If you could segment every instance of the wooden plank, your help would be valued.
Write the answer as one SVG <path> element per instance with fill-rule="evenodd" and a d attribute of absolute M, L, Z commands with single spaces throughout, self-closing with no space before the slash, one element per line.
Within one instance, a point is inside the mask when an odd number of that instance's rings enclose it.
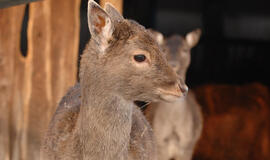
<path fill-rule="evenodd" d="M 48 0 L 30 4 L 29 11 L 30 11 L 27 31 L 28 45 L 28 50 L 27 57 L 23 57 L 20 51 L 20 36 L 22 21 L 24 15 L 25 5 L 0 10 L 0 160 L 18 159 L 27 160 L 36 160 L 40 158 L 39 153 L 42 136 L 45 131 L 59 100 L 65 93 L 67 89 L 75 83 L 77 72 L 78 47 L 79 39 L 79 18 L 80 0 L 59 0 L 57 1 Z"/>
<path fill-rule="evenodd" d="M 51 88 L 50 77 L 51 73 L 50 58 L 51 41 L 50 18 L 50 1 L 43 1 L 36 3 L 30 4 L 29 9 L 28 36 L 28 52 L 26 61 L 25 76 L 25 94 L 27 95 L 24 100 L 25 100 L 24 113 L 25 113 L 24 117 L 23 138 L 21 143 L 22 147 L 22 151 L 21 158 L 25 160 L 30 159 L 39 159 L 39 149 L 41 136 L 41 132 L 46 126 L 47 115 L 48 109 L 52 107 L 51 103 Z"/>
<path fill-rule="evenodd" d="M 123 11 L 123 0 L 100 0 L 100 4 L 103 8 L 104 7 L 106 2 L 108 2 L 112 4 L 122 15 Z"/>
<path fill-rule="evenodd" d="M 25 6 L 23 4 L 22 6 L 7 8 L 9 9 L 1 9 L 0 12 L 0 160 L 8 160 L 13 158 L 11 152 L 14 145 L 14 139 L 21 134 L 14 132 L 20 129 L 19 125 L 13 125 L 12 123 L 14 120 L 21 121 L 21 117 L 19 112 L 22 107 L 22 102 L 18 100 L 15 104 L 12 100 L 17 99 L 13 96 L 17 93 L 14 92 L 15 86 L 14 80 L 16 76 L 14 75 L 15 67 L 18 63 L 22 64 L 21 58 L 22 57 L 19 48 L 21 25 L 24 13 Z M 12 115 L 13 112 L 17 112 L 19 114 L 12 116 Z M 9 18 L 14 17 L 16 18 Z"/>
<path fill-rule="evenodd" d="M 28 55 L 30 66 L 28 68 L 32 74 L 30 75 L 31 85 L 31 93 L 29 101 L 25 107 L 26 112 L 29 116 L 26 116 L 26 124 L 24 133 L 25 137 L 25 141 L 21 144 L 25 149 L 23 155 L 24 159 L 39 159 L 39 148 L 43 134 L 46 131 L 48 124 L 60 98 L 64 95 L 67 89 L 74 84 L 76 80 L 79 34 L 79 18 L 80 0 L 64 0 L 52 1 L 49 0 L 41 2 L 30 4 L 30 12 L 28 33 L 29 41 L 29 50 Z"/>

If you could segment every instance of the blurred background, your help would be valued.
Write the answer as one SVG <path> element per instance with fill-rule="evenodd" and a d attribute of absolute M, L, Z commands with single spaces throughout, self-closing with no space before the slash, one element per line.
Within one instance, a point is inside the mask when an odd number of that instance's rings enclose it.
<path fill-rule="evenodd" d="M 202 108 L 204 119 L 204 129 L 200 140 L 197 145 L 194 155 L 194 159 L 207 160 L 237 160 L 270 159 L 270 96 L 269 92 L 270 78 L 270 2 L 266 0 L 180 0 L 123 0 L 123 14 L 125 18 L 133 19 L 148 28 L 152 28 L 163 33 L 165 37 L 175 34 L 184 35 L 197 28 L 202 28 L 202 36 L 198 45 L 192 49 L 190 66 L 187 73 L 187 84 L 194 91 L 198 101 Z M 77 80 L 79 57 L 90 37 L 86 18 L 87 8 L 87 0 L 46 0 L 29 3 L 33 0 L 19 1 L 5 5 L 8 1 L 0 0 L 0 150 L 0 160 L 20 159 L 27 160 L 38 159 L 40 140 L 45 130 L 59 100 L 65 93 Z"/>

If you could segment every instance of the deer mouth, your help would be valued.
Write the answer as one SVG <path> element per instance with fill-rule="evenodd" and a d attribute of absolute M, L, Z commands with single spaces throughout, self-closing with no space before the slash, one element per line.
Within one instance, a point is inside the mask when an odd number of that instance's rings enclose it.
<path fill-rule="evenodd" d="M 173 102 L 182 97 L 184 96 L 178 96 L 166 94 L 162 94 L 161 96 L 160 94 L 160 99 L 166 102 Z"/>
<path fill-rule="evenodd" d="M 188 91 L 188 87 L 185 85 L 175 84 L 175 86 L 168 88 L 164 89 L 160 88 L 157 89 L 160 99 L 165 101 L 167 102 L 171 102 L 175 101 L 180 98 L 183 97 L 185 97 Z"/>

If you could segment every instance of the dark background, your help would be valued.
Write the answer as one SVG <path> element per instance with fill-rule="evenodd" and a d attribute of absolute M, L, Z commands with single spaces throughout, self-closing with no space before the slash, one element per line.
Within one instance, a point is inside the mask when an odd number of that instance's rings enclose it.
<path fill-rule="evenodd" d="M 161 32 L 167 36 L 174 34 L 181 34 L 183 35 L 192 30 L 199 27 L 204 31 L 201 39 L 199 45 L 192 50 L 192 58 L 191 65 L 187 74 L 187 84 L 192 87 L 203 84 L 212 83 L 241 84 L 252 82 L 260 82 L 268 86 L 270 85 L 269 71 L 270 67 L 270 9 L 269 0 L 256 0 L 251 1 L 241 0 L 153 0 L 124 0 L 124 17 L 135 20 L 146 27 L 155 29 Z M 81 9 L 81 27 L 80 54 L 89 39 L 89 34 L 86 16 L 87 10 L 87 0 L 82 0 Z"/>

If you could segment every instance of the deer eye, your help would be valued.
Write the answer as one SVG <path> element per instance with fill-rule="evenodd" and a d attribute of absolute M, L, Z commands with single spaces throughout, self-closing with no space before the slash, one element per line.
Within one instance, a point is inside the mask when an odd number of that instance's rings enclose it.
<path fill-rule="evenodd" d="M 140 55 L 135 55 L 134 58 L 135 61 L 140 62 L 144 62 L 146 60 L 146 56 L 142 54 L 138 54 Z"/>

